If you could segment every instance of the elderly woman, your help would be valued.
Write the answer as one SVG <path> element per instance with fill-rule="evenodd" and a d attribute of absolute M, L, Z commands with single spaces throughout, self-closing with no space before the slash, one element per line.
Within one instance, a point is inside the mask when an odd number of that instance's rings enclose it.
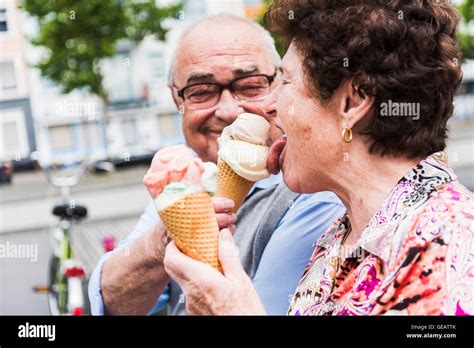
<path fill-rule="evenodd" d="M 336 221 L 318 241 L 291 301 L 289 315 L 364 315 L 397 314 L 433 315 L 444 314 L 474 314 L 474 195 L 458 182 L 444 155 L 448 119 L 453 114 L 453 97 L 462 77 L 459 65 L 460 55 L 455 36 L 458 13 L 447 4 L 426 1 L 275 1 L 266 16 L 274 32 L 282 36 L 290 44 L 283 61 L 282 85 L 267 99 L 266 113 L 273 118 L 287 136 L 272 146 L 269 156 L 269 169 L 274 172 L 283 171 L 285 181 L 292 191 L 309 193 L 327 190 L 335 192 L 347 208 L 347 214 Z M 185 256 L 172 243 L 166 248 L 165 269 L 185 290 L 188 312 L 198 314 L 264 314 L 263 307 L 238 261 L 237 253 L 228 230 L 223 230 L 220 243 L 220 258 L 224 274 Z"/>

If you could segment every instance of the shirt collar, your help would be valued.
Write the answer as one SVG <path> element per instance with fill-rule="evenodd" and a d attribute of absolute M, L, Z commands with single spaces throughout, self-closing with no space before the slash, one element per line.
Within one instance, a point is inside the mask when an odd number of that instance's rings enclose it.
<path fill-rule="evenodd" d="M 357 243 L 344 254 L 344 256 L 355 254 L 356 249 L 360 247 L 377 256 L 386 262 L 390 260 L 392 250 L 390 242 L 401 220 L 408 210 L 412 210 L 417 207 L 426 202 L 430 195 L 434 191 L 441 185 L 456 180 L 456 176 L 447 164 L 447 155 L 443 152 L 439 152 L 431 155 L 421 161 L 404 176 L 399 181 L 387 197 L 381 209 L 376 212 L 363 232 Z M 350 230 L 350 222 L 346 214 L 333 225 L 324 236 L 317 243 L 317 245 L 326 248 L 333 243 L 330 241 L 336 238 L 343 238 L 344 234 Z"/>
<path fill-rule="evenodd" d="M 270 177 L 257 181 L 254 185 L 249 193 L 250 194 L 253 190 L 257 188 L 260 189 L 265 189 L 276 185 L 282 182 L 282 175 L 280 171 L 277 175 L 271 175 Z"/>

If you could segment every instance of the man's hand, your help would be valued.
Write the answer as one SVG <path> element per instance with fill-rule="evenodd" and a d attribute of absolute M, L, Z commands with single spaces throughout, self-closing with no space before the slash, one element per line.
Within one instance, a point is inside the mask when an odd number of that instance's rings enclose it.
<path fill-rule="evenodd" d="M 164 225 L 160 221 L 155 227 L 135 241 L 128 247 L 115 251 L 103 265 L 101 276 L 101 288 L 105 313 L 109 315 L 146 315 L 154 306 L 158 298 L 168 284 L 170 280 L 164 269 L 163 262 L 165 249 L 169 241 Z"/>
<path fill-rule="evenodd" d="M 200 315 L 258 315 L 265 314 L 264 308 L 249 278 L 243 269 L 231 233 L 228 229 L 223 229 L 219 241 L 219 257 L 224 275 L 209 265 L 198 261 L 184 255 L 172 241 L 166 248 L 164 261 L 165 271 L 181 286 L 186 298 L 186 309 L 189 314 Z"/>
<path fill-rule="evenodd" d="M 221 197 L 213 197 L 212 200 L 219 228 L 220 229 L 228 228 L 232 234 L 235 232 L 235 223 L 237 219 L 236 215 L 232 213 L 232 209 L 234 206 L 233 200 L 227 198 Z"/>

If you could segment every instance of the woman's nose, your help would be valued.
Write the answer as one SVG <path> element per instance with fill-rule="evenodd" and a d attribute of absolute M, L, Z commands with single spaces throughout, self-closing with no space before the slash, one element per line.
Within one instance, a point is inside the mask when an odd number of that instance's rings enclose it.
<path fill-rule="evenodd" d="M 276 98 L 277 92 L 278 87 L 277 89 L 273 90 L 266 98 L 263 103 L 262 109 L 266 117 L 270 118 L 272 117 L 276 117 L 277 113 L 276 110 L 276 106 L 277 96 Z"/>

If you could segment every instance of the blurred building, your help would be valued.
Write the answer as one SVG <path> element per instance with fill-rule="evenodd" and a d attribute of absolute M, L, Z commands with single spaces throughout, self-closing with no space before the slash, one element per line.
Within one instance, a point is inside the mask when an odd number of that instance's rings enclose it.
<path fill-rule="evenodd" d="M 14 1 L 0 1 L 0 120 L 0 161 L 13 160 L 18 164 L 29 158 L 30 153 L 36 149 L 36 143 L 30 104 L 29 87 L 27 81 L 27 69 L 24 58 L 23 41 L 23 35 L 20 29 L 20 23 L 19 12 Z"/>
<path fill-rule="evenodd" d="M 447 152 L 450 165 L 455 169 L 458 177 L 461 182 L 472 190 L 474 190 L 474 61 L 470 60 L 462 65 L 463 75 L 463 81 L 454 102 L 455 108 L 453 117 L 449 120 L 449 136 L 447 144 Z"/>
<path fill-rule="evenodd" d="M 29 134 L 22 125 L 17 127 L 23 131 L 22 139 L 28 139 L 32 144 L 20 154 L 26 156 L 34 149 L 35 137 L 42 159 L 48 162 L 70 162 L 85 157 L 96 159 L 109 158 L 117 162 L 127 161 L 152 156 L 160 147 L 184 141 L 181 129 L 181 116 L 177 111 L 167 86 L 168 71 L 173 52 L 179 37 L 189 24 L 205 16 L 225 12 L 254 18 L 262 8 L 262 0 L 184 0 L 184 7 L 179 19 L 168 21 L 170 29 L 166 42 L 160 42 L 151 37 L 147 37 L 137 45 L 129 42 L 120 42 L 115 56 L 102 62 L 101 69 L 104 73 L 104 83 L 110 98 L 108 105 L 103 105 L 99 98 L 78 91 L 63 95 L 58 87 L 41 77 L 37 69 L 28 68 L 32 114 L 34 121 L 34 133 L 31 112 L 24 112 L 25 124 L 29 125 Z M 18 34 L 14 41 L 19 55 L 24 54 L 30 66 L 36 63 L 42 54 L 41 48 L 33 47 Z M 35 37 L 39 30 L 38 23 L 22 13 L 23 35 Z M 6 157 L 17 156 L 18 150 L 13 151 L 13 144 L 6 144 Z M 166 4 L 173 0 L 157 0 L 157 4 Z M 15 6 L 11 5 L 11 12 L 18 12 Z M 21 119 L 18 113 L 15 119 Z"/>
<path fill-rule="evenodd" d="M 184 141 L 181 130 L 181 118 L 172 99 L 168 85 L 168 72 L 176 45 L 183 31 L 193 22 L 206 16 L 225 12 L 243 16 L 256 16 L 262 8 L 263 0 L 183 0 L 184 8 L 178 19 L 168 21 L 170 29 L 165 42 L 160 42 L 151 37 L 147 37 L 138 45 L 132 45 L 128 43 L 122 43 L 119 47 L 117 55 L 111 59 L 105 60 L 102 67 L 105 75 L 104 83 L 110 94 L 111 99 L 107 114 L 107 133 L 109 148 L 109 155 L 113 158 L 122 160 L 128 156 L 135 157 L 146 156 L 153 153 L 160 147 Z M 169 0 L 157 0 L 158 4 L 167 4 Z"/>
<path fill-rule="evenodd" d="M 99 98 L 76 91 L 67 95 L 62 94 L 59 88 L 41 77 L 38 70 L 27 66 L 36 63 L 42 54 L 41 49 L 30 45 L 23 37 L 37 35 L 39 28 L 36 21 L 19 13 L 14 0 L 0 3 L 0 42 L 2 54 L 0 61 L 1 78 L 0 91 L 1 126 L 0 159 L 25 159 L 36 147 L 46 160 L 64 162 L 73 161 L 86 156 L 95 159 L 110 158 L 118 162 L 150 156 L 162 146 L 183 142 L 181 127 L 181 115 L 177 112 L 167 85 L 168 71 L 174 50 L 181 34 L 191 23 L 205 16 L 226 12 L 255 19 L 263 8 L 263 0 L 184 0 L 184 9 L 177 20 L 168 20 L 169 31 L 165 42 L 160 42 L 149 36 L 138 44 L 121 42 L 114 57 L 103 61 L 101 68 L 104 73 L 104 84 L 110 96 L 110 102 L 104 106 Z M 463 65 L 464 81 L 456 100 L 455 117 L 450 121 L 451 137 L 448 149 L 451 153 L 453 166 L 467 168 L 470 173 L 474 167 L 473 149 L 474 127 L 474 62 Z M 157 0 L 158 5 L 169 3 L 175 0 Z M 18 29 L 21 16 L 22 32 Z"/>

